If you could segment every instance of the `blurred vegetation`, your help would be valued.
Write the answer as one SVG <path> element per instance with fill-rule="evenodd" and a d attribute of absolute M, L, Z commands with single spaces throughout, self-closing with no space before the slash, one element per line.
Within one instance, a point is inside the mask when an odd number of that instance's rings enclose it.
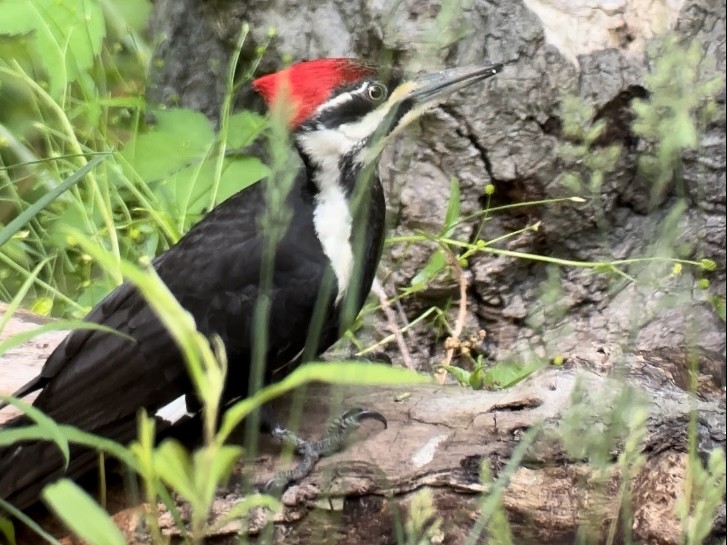
<path fill-rule="evenodd" d="M 205 211 L 269 172 L 258 158 L 231 152 L 246 147 L 265 130 L 265 119 L 249 111 L 227 116 L 224 130 L 217 133 L 203 115 L 187 109 L 156 110 L 146 106 L 143 96 L 149 51 L 140 33 L 150 9 L 149 1 L 5 0 L 0 21 L 0 139 L 0 225 L 20 216 L 24 223 L 0 249 L 0 298 L 11 300 L 37 265 L 42 265 L 25 298 L 32 310 L 43 315 L 80 317 L 122 279 L 118 268 L 121 261 L 146 262 L 175 242 Z M 54 190 L 98 153 L 106 154 L 100 165 L 41 210 L 24 216 L 34 202 Z M 100 269 L 79 246 L 70 231 L 80 232 L 115 255 L 116 267 Z M 231 77 L 229 93 L 235 83 Z"/>
<path fill-rule="evenodd" d="M 184 349 L 191 375 L 206 409 L 204 446 L 191 454 L 172 440 L 155 445 L 153 420 L 141 414 L 138 440 L 127 448 L 54 423 L 20 402 L 36 424 L 18 435 L 14 430 L 0 430 L 0 445 L 31 436 L 51 439 L 67 455 L 70 443 L 88 444 L 121 461 L 143 478 L 143 496 L 150 504 L 147 527 L 155 543 L 164 543 L 156 516 L 158 503 L 166 505 L 180 526 L 184 525 L 171 497 L 174 492 L 190 505 L 188 543 L 199 543 L 206 530 L 215 488 L 226 481 L 240 449 L 225 443 L 234 427 L 264 401 L 303 383 L 314 380 L 376 384 L 418 380 L 410 374 L 367 364 L 362 366 L 308 365 L 220 415 L 219 397 L 225 370 L 224 353 L 201 337 L 153 272 L 137 269 L 176 241 L 207 209 L 267 175 L 270 168 L 243 150 L 256 139 L 274 132 L 267 120 L 249 111 L 230 112 L 231 99 L 250 74 L 235 74 L 236 56 L 231 63 L 219 131 L 202 114 L 182 108 L 156 109 L 146 105 L 143 92 L 151 53 L 142 32 L 152 5 L 149 0 L 0 0 L 0 299 L 26 305 L 37 313 L 72 319 L 81 317 L 125 277 L 147 294 Z M 579 262 L 503 249 L 503 244 L 524 232 L 539 230 L 537 222 L 492 241 L 482 238 L 483 226 L 496 214 L 522 206 L 598 203 L 602 186 L 623 152 L 619 144 L 597 147 L 606 123 L 594 119 L 594 109 L 574 97 L 562 101 L 564 132 L 572 141 L 561 149 L 562 157 L 581 165 L 562 179 L 572 196 L 497 207 L 490 204 L 495 186 L 484 187 L 485 210 L 470 216 L 461 215 L 459 182 L 452 178 L 449 205 L 441 231 L 389 239 L 389 244 L 432 244 L 430 260 L 395 299 L 411 297 L 444 279 L 461 285 L 470 258 L 483 253 L 535 260 L 556 267 L 577 267 L 618 277 L 625 282 L 638 281 L 630 267 L 656 263 L 663 277 L 679 273 L 683 267 L 710 271 L 717 265 L 706 256 L 663 255 L 597 262 Z M 712 73 L 697 44 L 685 46 L 670 38 L 661 43 L 646 83 L 650 97 L 634 103 L 635 121 L 632 130 L 649 144 L 638 163 L 642 175 L 653 182 L 653 200 L 678 177 L 683 152 L 699 150 L 699 134 L 723 113 L 714 98 L 724 85 L 724 76 L 704 76 Z M 639 445 L 645 432 L 644 402 L 630 390 L 618 389 L 598 398 L 579 391 L 557 434 L 567 452 L 601 471 L 603 491 L 610 471 L 616 468 L 623 475 L 635 474 L 643 460 Z M 461 384 L 476 389 L 510 387 L 545 365 L 564 363 L 557 353 L 545 361 L 487 363 L 473 347 L 481 340 L 451 321 L 450 307 L 430 306 L 406 327 L 424 323 L 448 337 L 448 359 L 440 365 Z M 704 465 L 696 455 L 694 429 L 690 441 L 690 487 L 678 508 L 687 544 L 700 544 L 725 491 L 724 452 L 716 449 Z M 43 499 L 76 534 L 92 543 L 121 544 L 123 539 L 98 503 L 69 481 L 62 481 L 46 489 Z M 497 480 L 483 464 L 481 479 L 488 489 L 469 542 L 475 543 L 485 531 L 494 543 L 513 543 L 502 501 L 503 489 L 539 430 L 530 430 Z M 442 521 L 435 516 L 432 496 L 422 490 L 412 500 L 408 520 L 397 528 L 398 542 L 419 545 L 440 540 Z M 281 504 L 262 494 L 240 504 L 230 516 L 240 517 L 259 505 L 276 512 Z M 355 337 L 361 319 L 347 337 L 363 355 L 393 341 L 393 336 L 367 347 Z M 57 542 L 23 514 L 0 502 L 0 506 L 53 543 Z M 456 237 L 457 226 L 476 223 L 476 236 L 463 242 Z M 630 517 L 628 489 L 621 488 L 619 499 L 623 522 Z M 0 519 L 0 535 L 13 542 L 13 526 Z M 457 12 L 445 8 L 442 21 L 456 20 Z M 616 523 L 609 531 L 608 543 L 618 542 Z M 712 302 L 724 321 L 724 299 Z M 380 305 L 373 301 L 363 314 L 374 312 Z M 579 542 L 592 542 L 585 528 Z M 247 34 L 242 28 L 237 53 Z M 456 40 L 460 34 L 449 32 L 445 39 Z M 616 461 L 610 454 L 622 446 Z"/>

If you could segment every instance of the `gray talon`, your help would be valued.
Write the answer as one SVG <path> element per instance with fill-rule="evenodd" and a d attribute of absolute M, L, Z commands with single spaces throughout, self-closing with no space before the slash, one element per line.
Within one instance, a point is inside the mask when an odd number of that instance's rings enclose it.
<path fill-rule="evenodd" d="M 382 414 L 376 411 L 369 410 L 358 408 L 348 409 L 341 418 L 342 420 L 353 419 L 359 424 L 365 420 L 375 420 L 383 424 L 385 429 L 388 428 L 388 421 Z"/>
<path fill-rule="evenodd" d="M 369 419 L 381 422 L 386 429 L 388 425 L 386 418 L 379 412 L 353 407 L 331 422 L 324 437 L 316 441 L 305 441 L 290 431 L 277 425 L 273 426 L 271 433 L 274 437 L 291 446 L 301 458 L 299 464 L 289 470 L 280 472 L 262 486 L 262 491 L 266 493 L 277 494 L 282 492 L 288 485 L 301 480 L 310 474 L 318 460 L 322 457 L 328 456 L 343 449 L 350 434 L 358 428 L 362 421 Z"/>

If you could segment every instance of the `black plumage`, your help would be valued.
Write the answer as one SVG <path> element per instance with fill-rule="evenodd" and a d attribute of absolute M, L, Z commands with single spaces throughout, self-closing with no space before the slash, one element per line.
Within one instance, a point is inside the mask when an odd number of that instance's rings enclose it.
<path fill-rule="evenodd" d="M 51 354 L 39 377 L 15 393 L 18 397 L 41 390 L 33 405 L 55 420 L 126 443 L 136 436 L 136 415 L 143 406 L 150 414 L 182 395 L 193 393 L 182 356 L 173 340 L 141 294 L 127 282 L 115 290 L 91 311 L 85 319 L 115 329 L 125 336 L 97 330 L 75 330 Z M 259 227 L 266 212 L 265 181 L 243 190 L 215 208 L 170 249 L 153 261 L 156 271 L 183 307 L 193 315 L 198 329 L 206 335 L 218 334 L 225 345 L 228 367 L 225 397 L 229 399 L 247 395 L 252 345 L 252 312 L 260 294 L 260 278 L 265 235 Z M 345 303 L 336 304 L 337 282 L 313 226 L 316 187 L 310 183 L 312 163 L 306 160 L 308 166 L 299 170 L 284 205 L 292 214 L 276 250 L 272 278 L 265 382 L 281 377 L 299 362 L 317 300 L 325 301 L 325 317 L 316 345 L 310 349 L 311 355 L 321 354 L 341 336 L 339 314 Z M 0 448 L 0 497 L 22 508 L 35 500 L 43 485 L 64 473 L 72 477 L 86 471 L 96 457 L 81 456 L 76 451 L 66 472 L 56 446 L 46 443 L 24 444 Z M 371 287 L 383 240 L 385 202 L 380 182 L 375 174 L 367 187 L 371 198 L 364 221 L 365 245 L 357 291 L 351 303 L 354 318 Z M 8 425 L 28 424 L 28 420 L 22 416 Z"/>
<path fill-rule="evenodd" d="M 376 172 L 377 157 L 388 136 L 418 117 L 443 96 L 500 72 L 502 65 L 443 71 L 399 84 L 399 74 L 350 59 L 322 59 L 299 63 L 276 73 L 259 78 L 252 84 L 270 105 L 282 100 L 293 106 L 289 122 L 300 163 L 238 193 L 214 209 L 176 244 L 152 262 L 158 274 L 183 307 L 190 312 L 202 334 L 219 336 L 224 343 L 228 364 L 224 395 L 226 401 L 245 396 L 259 385 L 250 382 L 255 308 L 262 297 L 269 305 L 263 383 L 283 376 L 305 357 L 313 357 L 330 347 L 358 314 L 371 287 L 383 245 L 385 206 L 383 191 Z M 74 330 L 50 356 L 39 376 L 15 394 L 19 397 L 40 390 L 33 406 L 55 420 L 123 443 L 135 438 L 137 412 L 144 407 L 151 414 L 193 391 L 181 353 L 138 290 L 124 283 L 91 311 L 86 320 L 117 330 L 122 336 L 97 330 Z M 46 442 L 27 442 L 0 448 L 0 497 L 22 508 L 34 502 L 43 486 L 63 474 L 75 478 L 95 463 L 95 453 L 74 447 L 69 467 L 64 471 L 58 447 Z M 377 412 L 354 409 L 343 414 L 345 423 L 328 444 L 344 445 L 346 432 L 366 417 L 386 422 Z M 332 449 L 307 448 L 295 474 L 297 479 L 309 472 L 316 459 Z M 269 198 L 269 185 L 284 178 L 293 171 L 292 185 L 279 205 Z M 265 264 L 270 249 L 266 238 L 276 232 L 273 263 Z M 25 425 L 30 420 L 21 416 L 9 426 Z"/>

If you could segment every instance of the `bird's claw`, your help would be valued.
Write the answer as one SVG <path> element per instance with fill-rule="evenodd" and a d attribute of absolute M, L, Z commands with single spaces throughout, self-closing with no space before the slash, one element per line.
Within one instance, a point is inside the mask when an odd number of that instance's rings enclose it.
<path fill-rule="evenodd" d="M 364 420 L 374 420 L 382 423 L 384 427 L 388 427 L 388 423 L 385 417 L 379 412 L 360 408 L 353 408 L 346 411 L 329 425 L 326 435 L 318 441 L 304 441 L 295 434 L 277 425 L 273 430 L 273 436 L 278 438 L 293 446 L 295 450 L 302 458 L 298 465 L 291 469 L 279 473 L 263 485 L 262 492 L 276 494 L 281 492 L 290 484 L 301 480 L 310 474 L 319 459 L 339 451 L 344 447 L 348 438 L 353 431 L 357 429 Z"/>
<path fill-rule="evenodd" d="M 365 420 L 374 420 L 383 424 L 385 429 L 388 428 L 388 421 L 380 412 L 359 408 L 351 408 L 337 419 L 340 423 L 343 432 L 348 427 L 352 425 L 357 427 Z M 335 420 L 333 424 L 339 424 Z"/>

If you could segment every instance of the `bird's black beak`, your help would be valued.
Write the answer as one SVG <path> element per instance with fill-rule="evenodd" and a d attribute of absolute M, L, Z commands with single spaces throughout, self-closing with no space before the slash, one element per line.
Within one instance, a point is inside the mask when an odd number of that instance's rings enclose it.
<path fill-rule="evenodd" d="M 502 71 L 503 65 L 498 63 L 480 67 L 454 68 L 434 73 L 426 74 L 416 79 L 411 82 L 412 88 L 404 99 L 413 101 L 413 109 L 425 105 L 429 106 L 435 104 L 438 100 L 466 87 L 489 78 Z"/>
<path fill-rule="evenodd" d="M 433 73 L 426 74 L 412 80 L 402 82 L 393 90 L 386 103 L 381 106 L 378 111 L 384 112 L 383 120 L 379 125 L 377 131 L 370 140 L 363 162 L 369 163 L 379 155 L 387 140 L 415 120 L 438 104 L 443 99 L 452 93 L 489 78 L 501 72 L 503 68 L 503 64 L 497 63 L 481 67 L 455 68 Z"/>
<path fill-rule="evenodd" d="M 395 133 L 435 106 L 448 95 L 491 77 L 502 71 L 503 65 L 498 63 L 480 67 L 455 68 L 433 73 L 426 74 L 412 80 L 403 82 L 393 91 L 387 103 L 389 108 L 389 118 L 391 122 L 388 126 L 387 134 Z"/>

